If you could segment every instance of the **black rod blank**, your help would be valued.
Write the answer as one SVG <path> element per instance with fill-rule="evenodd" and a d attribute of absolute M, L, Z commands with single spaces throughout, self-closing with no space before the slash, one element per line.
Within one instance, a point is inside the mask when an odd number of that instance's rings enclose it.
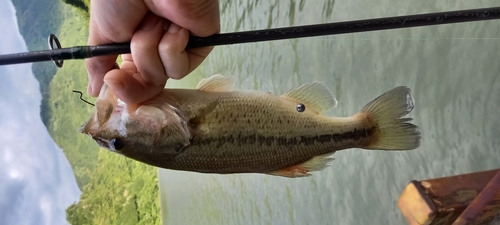
<path fill-rule="evenodd" d="M 303 26 L 242 32 L 219 34 L 203 38 L 199 37 L 190 37 L 188 47 L 197 47 L 221 45 L 274 40 L 308 37 L 316 36 L 341 34 L 382 30 L 436 25 L 487 20 L 500 19 L 500 6 L 493 8 L 488 8 L 468 10 L 444 12 L 404 16 L 381 18 L 333 23 Z"/>
<path fill-rule="evenodd" d="M 220 34 L 216 34 L 208 37 L 199 37 L 191 36 L 188 43 L 187 48 L 195 48 L 209 46 L 228 45 L 233 44 L 297 38 L 351 33 L 414 27 L 478 21 L 500 19 L 500 7 L 455 11 L 433 13 L 393 17 L 371 19 L 323 24 L 250 31 Z M 95 46 L 77 46 L 69 48 L 60 48 L 56 49 L 12 54 L 4 55 L 0 55 L 0 65 L 46 61 L 60 62 L 62 67 L 62 60 L 71 59 L 83 59 L 97 56 L 123 54 L 130 53 L 130 43 L 120 43 L 116 44 Z"/>

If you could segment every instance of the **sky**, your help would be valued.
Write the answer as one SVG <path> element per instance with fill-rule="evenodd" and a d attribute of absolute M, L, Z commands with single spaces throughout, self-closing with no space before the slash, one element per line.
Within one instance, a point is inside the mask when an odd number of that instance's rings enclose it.
<path fill-rule="evenodd" d="M 79 200 L 80 192 L 68 161 L 61 150 L 51 138 L 41 120 L 40 115 L 41 96 L 38 82 L 34 77 L 31 71 L 31 64 L 17 64 L 19 65 L 0 66 L 0 224 L 4 225 L 19 224 L 67 224 L 65 210 L 68 206 Z M 18 29 L 15 14 L 15 10 L 10 0 L 0 0 L 0 29 L 2 33 L 0 37 L 0 54 L 23 52 L 27 51 L 26 45 Z"/>

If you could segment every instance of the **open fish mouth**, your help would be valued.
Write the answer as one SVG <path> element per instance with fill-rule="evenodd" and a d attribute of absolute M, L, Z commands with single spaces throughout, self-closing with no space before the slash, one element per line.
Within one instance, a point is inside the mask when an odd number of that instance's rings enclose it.
<path fill-rule="evenodd" d="M 92 135 L 92 137 L 100 147 L 108 149 L 110 149 L 109 145 L 109 141 L 99 137 L 93 137 Z"/>

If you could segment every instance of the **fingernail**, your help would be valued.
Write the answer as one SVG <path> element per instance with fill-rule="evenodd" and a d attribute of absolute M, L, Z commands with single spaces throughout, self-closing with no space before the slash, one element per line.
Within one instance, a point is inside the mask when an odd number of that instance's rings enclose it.
<path fill-rule="evenodd" d="M 168 33 L 178 33 L 181 29 L 182 28 L 174 23 L 171 23 L 170 27 L 168 29 Z"/>
<path fill-rule="evenodd" d="M 150 30 L 154 28 L 161 20 L 160 17 L 157 16 L 153 14 L 154 15 L 149 15 L 145 17 L 141 24 L 141 29 L 144 30 Z"/>

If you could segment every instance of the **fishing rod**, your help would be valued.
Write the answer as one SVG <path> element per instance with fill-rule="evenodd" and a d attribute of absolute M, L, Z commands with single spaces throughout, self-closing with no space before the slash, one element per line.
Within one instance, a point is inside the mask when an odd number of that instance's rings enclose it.
<path fill-rule="evenodd" d="M 266 41 L 329 35 L 372 31 L 416 27 L 478 21 L 500 19 L 500 7 L 487 8 L 433 13 L 391 17 L 352 21 L 291 27 L 259 30 L 218 34 L 206 37 L 200 37 L 192 36 L 190 37 L 186 48 L 192 48 Z M 0 65 L 36 62 L 45 61 L 53 61 L 58 68 L 63 66 L 63 60 L 76 59 L 83 59 L 97 56 L 127 54 L 131 52 L 130 47 L 130 42 L 114 44 L 93 46 L 77 46 L 66 48 L 61 48 L 60 42 L 55 35 L 51 34 L 48 41 L 50 50 L 34 51 L 29 52 L 0 55 Z"/>

